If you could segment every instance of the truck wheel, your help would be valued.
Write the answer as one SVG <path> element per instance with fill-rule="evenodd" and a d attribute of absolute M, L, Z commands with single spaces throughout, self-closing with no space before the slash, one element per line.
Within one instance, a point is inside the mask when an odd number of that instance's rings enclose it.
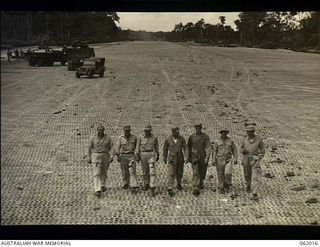
<path fill-rule="evenodd" d="M 102 77 L 100 78 L 104 77 L 104 72 L 103 71 L 99 73 L 99 77 Z"/>
<path fill-rule="evenodd" d="M 66 63 L 66 61 L 61 61 L 61 65 L 63 65 L 63 67 Z"/>
<path fill-rule="evenodd" d="M 88 76 L 89 78 L 93 78 L 93 72 L 88 72 Z"/>
<path fill-rule="evenodd" d="M 80 73 L 78 71 L 75 73 L 76 77 L 76 78 L 80 78 Z"/>

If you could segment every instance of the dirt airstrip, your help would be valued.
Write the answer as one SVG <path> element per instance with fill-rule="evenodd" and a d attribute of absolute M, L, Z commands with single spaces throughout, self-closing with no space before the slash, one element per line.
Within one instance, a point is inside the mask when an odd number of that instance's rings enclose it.
<path fill-rule="evenodd" d="M 52 67 L 31 67 L 25 61 L 15 62 L 1 61 L 1 224 L 7 225 L 26 224 L 216 224 L 255 224 L 300 225 L 317 224 L 320 220 L 320 125 L 320 56 L 316 54 L 299 53 L 282 50 L 269 50 L 246 48 L 207 47 L 183 43 L 153 42 L 128 42 L 116 44 L 100 44 L 95 46 L 96 55 L 105 57 L 107 70 L 103 78 L 76 78 L 74 72 L 67 71 L 67 67 L 56 64 Z M 91 168 L 85 161 L 87 141 L 90 135 L 94 134 L 98 123 L 102 123 L 113 140 L 122 133 L 122 125 L 131 124 L 134 134 L 139 135 L 147 122 L 151 123 L 162 147 L 165 137 L 170 134 L 170 126 L 180 125 L 182 135 L 186 137 L 193 132 L 193 124 L 196 120 L 202 122 L 206 132 L 212 140 L 217 139 L 219 129 L 223 126 L 230 130 L 230 135 L 239 147 L 245 133 L 244 123 L 256 123 L 257 134 L 263 137 L 266 145 L 266 155 L 262 163 L 263 179 L 260 203 L 252 202 L 245 189 L 242 165 L 234 166 L 233 194 L 221 195 L 216 192 L 216 171 L 214 166 L 209 167 L 204 189 L 199 197 L 192 196 L 190 164 L 185 167 L 183 182 L 184 189 L 171 198 L 166 193 L 166 167 L 162 162 L 158 162 L 159 185 L 156 197 L 150 197 L 147 192 L 141 191 L 135 196 L 122 189 L 120 167 L 115 163 L 111 164 L 108 175 L 108 190 L 100 199 L 94 198 Z M 140 164 L 137 172 L 141 174 Z"/>

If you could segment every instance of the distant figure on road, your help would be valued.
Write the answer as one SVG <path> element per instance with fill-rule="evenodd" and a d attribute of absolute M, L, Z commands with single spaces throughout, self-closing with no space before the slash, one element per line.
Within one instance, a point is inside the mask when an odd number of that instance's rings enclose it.
<path fill-rule="evenodd" d="M 156 196 L 155 189 L 157 184 L 156 169 L 156 163 L 159 159 L 159 146 L 157 137 L 151 133 L 153 127 L 149 124 L 144 127 L 144 134 L 138 138 L 137 145 L 135 153 L 138 161 L 141 161 L 141 164 L 143 176 L 144 190 L 147 191 L 150 186 L 152 196 Z"/>
<path fill-rule="evenodd" d="M 252 184 L 252 188 L 253 200 L 258 201 L 258 191 L 261 185 L 262 179 L 262 173 L 260 161 L 264 157 L 265 153 L 264 143 L 263 143 L 262 139 L 254 134 L 255 130 L 254 126 L 247 126 L 246 130 L 247 136 L 243 141 L 241 147 L 241 153 L 243 154 L 243 158 L 242 163 L 244 167 L 244 174 L 247 186 L 246 189 L 249 194 L 251 191 L 251 182 Z"/>
<path fill-rule="evenodd" d="M 136 164 L 135 153 L 137 142 L 137 137 L 131 133 L 131 125 L 123 126 L 124 134 L 119 137 L 116 143 L 115 147 L 115 151 L 114 161 L 120 162 L 122 174 L 123 185 L 123 189 L 128 189 L 130 185 L 130 187 L 133 194 L 137 192 L 138 185 L 136 171 Z"/>
<path fill-rule="evenodd" d="M 14 52 L 15 57 L 15 61 L 19 61 L 19 51 L 16 49 Z"/>
<path fill-rule="evenodd" d="M 203 182 L 206 177 L 207 169 L 211 151 L 211 145 L 209 136 L 206 133 L 202 132 L 202 123 L 198 123 L 194 125 L 196 132 L 190 135 L 187 143 L 188 151 L 188 162 L 192 163 L 193 175 L 193 185 L 194 189 L 193 191 L 193 195 L 198 196 L 200 193 L 199 189 L 203 189 Z"/>
<path fill-rule="evenodd" d="M 228 193 L 230 190 L 232 182 L 232 177 L 233 163 L 236 164 L 238 163 L 238 157 L 236 145 L 234 143 L 228 136 L 229 131 L 224 128 L 219 131 L 221 135 L 220 139 L 216 140 L 214 144 L 213 150 L 212 161 L 215 166 L 216 166 L 218 179 L 218 186 L 220 194 Z"/>
<path fill-rule="evenodd" d="M 180 130 L 179 127 L 174 127 L 170 130 L 172 130 L 172 134 L 165 140 L 163 148 L 163 160 L 164 164 L 168 164 L 168 194 L 173 197 L 174 193 L 173 190 L 174 182 L 176 178 L 177 184 L 178 190 L 182 190 L 181 179 L 182 181 L 183 171 L 184 167 L 185 157 L 188 157 L 187 153 L 186 142 L 184 138 L 179 133 Z"/>
<path fill-rule="evenodd" d="M 104 126 L 101 125 L 97 127 L 97 134 L 91 137 L 88 144 L 88 164 L 92 164 L 94 176 L 94 190 L 97 197 L 101 197 L 101 192 L 106 191 L 106 186 L 107 172 L 111 161 L 112 163 L 112 158 L 110 158 L 110 154 L 112 146 L 112 141 L 110 137 L 104 133 L 105 130 Z"/>
<path fill-rule="evenodd" d="M 9 63 L 11 61 L 12 53 L 10 49 L 7 51 L 7 57 Z"/>
<path fill-rule="evenodd" d="M 24 59 L 24 53 L 22 49 L 20 49 L 19 54 L 19 58 Z"/>

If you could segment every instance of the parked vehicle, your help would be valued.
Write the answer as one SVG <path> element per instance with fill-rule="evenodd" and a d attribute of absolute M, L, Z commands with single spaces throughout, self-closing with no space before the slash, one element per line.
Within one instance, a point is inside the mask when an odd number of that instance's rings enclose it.
<path fill-rule="evenodd" d="M 86 43 L 75 42 L 72 46 L 65 46 L 63 49 L 66 54 L 66 59 L 68 66 L 68 70 L 70 71 L 75 70 L 80 67 L 83 63 L 83 60 L 87 58 L 94 57 L 95 57 L 95 55 L 94 48 L 89 47 Z"/>
<path fill-rule="evenodd" d="M 53 66 L 55 61 L 56 62 L 60 62 L 63 66 L 66 62 L 66 55 L 64 51 L 62 50 L 57 50 L 47 47 L 39 47 L 37 50 L 29 51 L 27 55 L 27 58 L 30 66 Z"/>
<path fill-rule="evenodd" d="M 101 57 L 92 57 L 87 59 L 86 58 L 83 62 L 83 65 L 79 68 L 77 70 L 75 74 L 77 78 L 81 78 L 80 77 L 85 75 L 89 77 L 89 78 L 93 78 L 94 74 L 98 74 L 100 76 L 98 77 L 103 77 L 106 69 L 105 64 L 105 58 Z"/>

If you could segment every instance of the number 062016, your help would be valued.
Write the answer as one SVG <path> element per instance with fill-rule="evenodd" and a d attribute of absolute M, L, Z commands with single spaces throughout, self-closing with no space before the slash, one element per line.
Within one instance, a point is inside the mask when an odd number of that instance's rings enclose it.
<path fill-rule="evenodd" d="M 300 241 L 300 245 L 303 246 L 318 246 L 318 241 Z"/>

